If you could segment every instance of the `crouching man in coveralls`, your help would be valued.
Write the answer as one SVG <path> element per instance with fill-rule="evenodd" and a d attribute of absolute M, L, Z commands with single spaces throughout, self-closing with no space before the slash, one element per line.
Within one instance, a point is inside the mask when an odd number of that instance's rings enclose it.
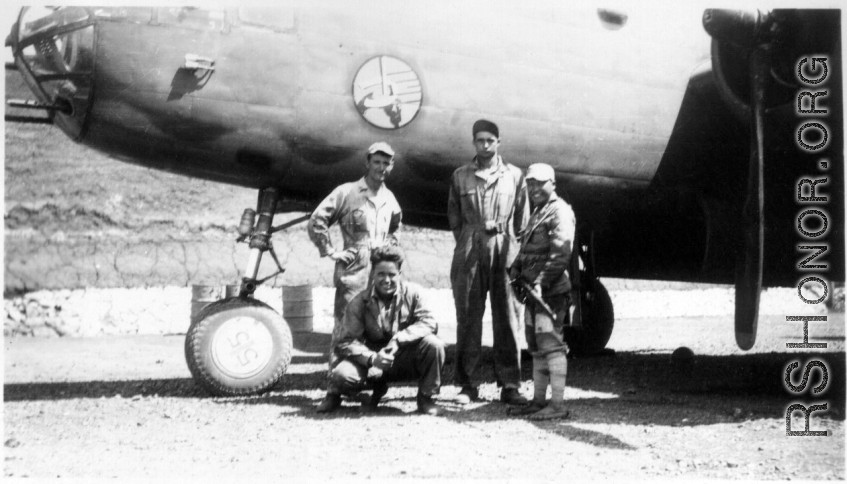
<path fill-rule="evenodd" d="M 533 359 L 534 398 L 528 407 L 511 409 L 510 415 L 529 415 L 530 419 L 542 420 L 568 417 L 569 413 L 563 403 L 567 369 L 567 347 L 563 337 L 563 328 L 568 322 L 571 285 L 567 269 L 570 261 L 575 228 L 575 217 L 571 207 L 555 194 L 555 176 L 552 166 L 540 163 L 531 165 L 527 171 L 526 180 L 532 211 L 522 239 L 521 249 L 510 269 L 510 274 L 517 297 L 526 303 L 525 320 L 526 340 Z M 552 398 L 549 404 L 545 403 L 548 384 L 552 387 Z M 541 302 L 530 296 L 529 290 L 541 297 Z"/>
<path fill-rule="evenodd" d="M 385 185 L 385 180 L 393 169 L 394 150 L 386 142 L 376 142 L 369 147 L 365 163 L 366 173 L 362 179 L 338 186 L 319 205 L 312 214 L 308 224 L 309 237 L 318 249 L 322 257 L 328 257 L 335 261 L 334 282 L 336 289 L 334 307 L 334 328 L 331 340 L 331 348 L 337 342 L 345 307 L 353 297 L 367 287 L 371 267 L 369 262 L 371 251 L 386 244 L 397 245 L 395 234 L 401 225 L 402 212 L 393 194 Z M 330 225 L 339 224 L 343 240 L 343 250 L 333 249 L 329 234 Z M 335 362 L 335 355 L 330 353 L 330 370 Z"/>
<path fill-rule="evenodd" d="M 341 405 L 341 393 L 352 393 L 364 389 L 369 382 L 374 388 L 369 402 L 363 405 L 362 411 L 374 410 L 388 390 L 388 383 L 394 381 L 418 380 L 417 412 L 436 416 L 443 411 L 433 402 L 433 395 L 439 391 L 441 384 L 441 373 L 445 358 L 445 344 L 436 336 L 437 325 L 418 285 L 401 280 L 402 252 L 397 246 L 384 246 L 372 251 L 373 279 L 371 286 L 354 297 L 346 307 L 338 342 L 330 350 L 340 358 L 332 370 L 326 397 L 317 408 L 318 413 L 332 412 Z"/>

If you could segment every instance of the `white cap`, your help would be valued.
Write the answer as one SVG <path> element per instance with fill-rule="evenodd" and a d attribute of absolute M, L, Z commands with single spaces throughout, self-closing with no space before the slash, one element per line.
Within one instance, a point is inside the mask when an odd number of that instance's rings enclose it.
<path fill-rule="evenodd" d="M 537 163 L 529 166 L 527 170 L 526 179 L 534 179 L 540 181 L 545 181 L 549 180 L 555 182 L 555 174 L 553 169 L 550 165 L 542 163 Z"/>
<path fill-rule="evenodd" d="M 385 142 L 376 142 L 369 147 L 367 153 L 369 155 L 379 152 L 381 152 L 393 157 L 395 154 L 392 148 Z"/>

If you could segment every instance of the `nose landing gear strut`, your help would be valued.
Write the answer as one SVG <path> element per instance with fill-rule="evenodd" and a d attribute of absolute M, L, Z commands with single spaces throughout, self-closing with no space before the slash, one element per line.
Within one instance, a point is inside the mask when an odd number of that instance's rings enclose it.
<path fill-rule="evenodd" d="M 185 341 L 185 356 L 191 374 L 197 383 L 212 394 L 220 396 L 237 396 L 263 393 L 274 387 L 283 376 L 291 360 L 292 338 L 290 328 L 282 316 L 266 304 L 253 298 L 257 286 L 284 272 L 270 241 L 272 234 L 308 219 L 304 216 L 277 227 L 271 227 L 279 194 L 275 188 L 267 188 L 260 192 L 258 204 L 258 222 L 254 224 L 257 213 L 249 209 L 245 211 L 240 225 L 238 242 L 249 242 L 250 254 L 238 295 L 215 302 L 207 306 L 193 317 Z M 256 279 L 264 252 L 269 252 L 277 266 L 277 272 L 260 280 Z"/>

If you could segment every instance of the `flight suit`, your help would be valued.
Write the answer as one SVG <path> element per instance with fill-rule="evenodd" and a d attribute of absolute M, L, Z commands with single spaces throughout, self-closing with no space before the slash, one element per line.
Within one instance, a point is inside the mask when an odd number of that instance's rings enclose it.
<path fill-rule="evenodd" d="M 493 333 L 494 363 L 498 384 L 517 389 L 520 376 L 519 319 L 518 304 L 509 285 L 508 270 L 518 251 L 516 234 L 521 232 L 528 217 L 526 186 L 521 170 L 506 163 L 497 155 L 497 169 L 487 178 L 475 161 L 453 172 L 448 203 L 448 217 L 456 242 L 451 268 L 451 281 L 457 316 L 456 369 L 457 384 L 475 387 L 479 384 L 474 379 L 481 352 L 482 326 L 486 295 L 490 292 Z"/>
<path fill-rule="evenodd" d="M 379 299 L 373 286 L 357 295 L 347 306 L 338 342 L 331 350 L 341 359 L 332 369 L 328 393 L 352 392 L 364 389 L 367 382 L 370 358 L 383 348 L 393 339 L 399 344 L 393 364 L 375 379 L 383 382 L 417 380 L 420 394 L 430 396 L 439 391 L 441 384 L 441 371 L 445 356 L 444 343 L 436 336 L 438 326 L 418 284 L 403 281 L 399 284 L 396 292 L 387 308 Z"/>
<path fill-rule="evenodd" d="M 563 339 L 563 329 L 569 314 L 569 299 L 571 284 L 567 269 L 570 261 L 575 230 L 575 218 L 574 213 L 569 205 L 553 193 L 548 203 L 533 210 L 523 236 L 520 252 L 511 267 L 511 274 L 527 281 L 541 294 L 542 299 L 555 314 L 555 318 L 547 317 L 545 311 L 529 297 L 526 302 L 525 332 L 529 351 L 534 356 L 543 356 L 555 352 L 567 353 L 567 347 Z"/>
<path fill-rule="evenodd" d="M 337 260 L 335 267 L 333 281 L 336 288 L 334 307 L 335 324 L 331 341 L 331 348 L 335 346 L 346 306 L 353 297 L 368 286 L 370 270 L 370 251 L 386 244 L 397 245 L 396 232 L 401 224 L 402 212 L 392 192 L 383 186 L 375 193 L 370 191 L 364 178 L 357 181 L 344 184 L 336 188 L 319 205 L 312 214 L 308 224 L 309 237 L 319 250 L 321 257 L 327 257 L 333 250 L 328 228 L 335 223 L 339 224 L 342 237 L 344 250 L 352 248 L 356 250 L 356 257 L 349 265 Z M 330 354 L 330 367 L 334 362 L 336 357 Z"/>

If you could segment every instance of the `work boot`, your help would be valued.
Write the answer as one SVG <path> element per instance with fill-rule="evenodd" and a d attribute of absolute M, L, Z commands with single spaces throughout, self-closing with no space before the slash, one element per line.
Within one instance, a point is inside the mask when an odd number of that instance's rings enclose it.
<path fill-rule="evenodd" d="M 540 411 L 546 407 L 546 402 L 540 401 L 532 400 L 528 406 L 512 407 L 508 408 L 507 415 L 512 416 L 525 416 L 534 414 Z"/>
<path fill-rule="evenodd" d="M 457 404 L 462 405 L 467 405 L 474 401 L 478 399 L 478 389 L 475 387 L 467 386 L 463 386 L 460 392 L 457 396 L 455 400 Z"/>
<path fill-rule="evenodd" d="M 417 394 L 417 411 L 422 414 L 430 415 L 435 416 L 439 415 L 443 413 L 443 409 L 433 402 L 432 396 Z"/>
<path fill-rule="evenodd" d="M 525 397 L 521 396 L 517 388 L 504 387 L 501 392 L 500 401 L 506 404 L 520 406 L 528 405 L 529 401 Z"/>
<path fill-rule="evenodd" d="M 326 396 L 318 406 L 316 410 L 317 413 L 330 413 L 335 411 L 341 404 L 341 396 L 337 394 L 332 393 L 328 393 Z"/>
<path fill-rule="evenodd" d="M 386 394 L 389 388 L 387 383 L 383 382 L 375 382 L 373 385 L 373 390 L 369 400 L 362 405 L 362 410 L 367 411 L 372 411 L 376 410 L 381 400 Z"/>
<path fill-rule="evenodd" d="M 555 405 L 551 403 L 551 404 L 535 413 L 528 415 L 529 420 L 543 420 L 566 419 L 570 417 L 570 412 L 563 404 Z"/>

